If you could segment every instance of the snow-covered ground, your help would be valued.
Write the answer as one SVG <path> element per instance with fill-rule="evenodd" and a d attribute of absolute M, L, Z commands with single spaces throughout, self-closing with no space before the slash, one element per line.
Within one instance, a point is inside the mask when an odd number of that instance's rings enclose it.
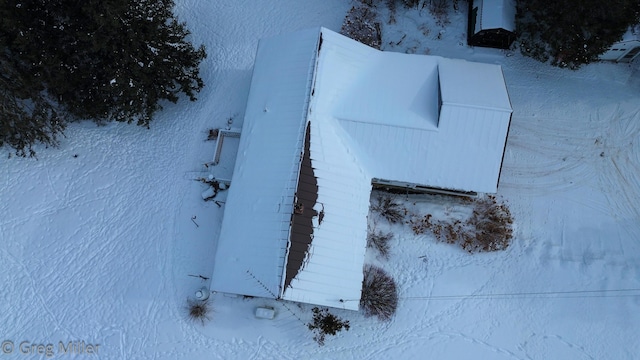
<path fill-rule="evenodd" d="M 328 338 L 324 347 L 318 347 L 303 322 L 310 320 L 310 307 L 290 305 L 288 310 L 273 301 L 212 296 L 212 320 L 204 326 L 186 320 L 186 300 L 209 278 L 224 205 L 201 201 L 205 186 L 193 179 L 208 173 L 202 164 L 212 159 L 215 142 L 206 141 L 208 128 L 224 127 L 231 117 L 233 127 L 240 127 L 258 38 L 320 25 L 338 31 L 350 4 L 347 0 L 213 1 L 179 0 L 176 11 L 192 30 L 194 43 L 207 45 L 209 56 L 201 66 L 206 86 L 196 103 L 167 104 L 149 129 L 114 123 L 101 128 L 89 123 L 71 124 L 59 149 L 37 148 L 39 159 L 5 158 L 0 162 L 0 274 L 3 286 L 0 295 L 0 358 L 48 358 L 31 344 L 53 345 L 52 357 L 61 358 L 71 342 L 99 345 L 97 354 L 76 354 L 75 358 L 126 359 L 271 359 L 336 358 L 357 359 L 396 358 L 473 359 L 634 359 L 640 351 L 640 205 L 640 84 L 637 64 L 593 64 L 575 72 L 551 67 L 508 51 L 465 47 L 465 11 L 451 13 L 449 26 L 439 28 L 426 10 L 406 12 L 399 8 L 394 26 L 385 24 L 389 14 L 382 10 L 385 49 L 448 56 L 502 65 L 514 111 L 498 196 L 507 201 L 514 215 L 516 230 L 512 246 L 502 252 L 472 255 L 425 235 L 415 236 L 406 225 L 387 225 L 373 214 L 370 221 L 395 232 L 390 260 L 375 259 L 398 281 L 400 300 L 397 315 L 387 324 L 351 311 L 331 311 L 351 323 L 351 330 Z M 455 214 L 461 208 L 439 197 L 401 197 L 407 207 L 416 213 Z M 219 178 L 231 178 L 236 144 L 232 138 L 225 146 L 220 164 L 211 171 Z M 254 319 L 253 308 L 262 305 L 275 306 L 278 315 L 272 321 Z"/>

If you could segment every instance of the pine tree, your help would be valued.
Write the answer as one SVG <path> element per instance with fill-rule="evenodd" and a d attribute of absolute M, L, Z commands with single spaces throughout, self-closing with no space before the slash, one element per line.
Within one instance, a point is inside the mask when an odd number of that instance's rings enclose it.
<path fill-rule="evenodd" d="M 522 53 L 542 61 L 551 60 L 552 65 L 574 69 L 597 60 L 610 46 L 621 38 L 629 26 L 636 24 L 640 19 L 640 2 L 636 0 L 614 0 L 605 2 L 600 0 L 519 0 L 516 24 Z"/>
<path fill-rule="evenodd" d="M 5 54 L 0 54 L 0 110 L 0 148 L 5 144 L 15 149 L 15 153 L 20 156 L 36 156 L 32 145 L 37 142 L 54 146 L 58 144 L 57 136 L 61 134 L 65 127 L 54 106 L 45 94 L 38 88 L 37 84 L 29 83 L 29 79 L 18 72 L 11 60 L 6 58 Z"/>
<path fill-rule="evenodd" d="M 49 110 L 50 120 L 61 121 L 57 113 L 64 112 L 66 119 L 92 119 L 98 122 L 115 120 L 136 123 L 147 127 L 164 100 L 176 103 L 182 93 L 194 102 L 197 93 L 204 85 L 199 75 L 199 65 L 206 55 L 204 47 L 196 48 L 186 40 L 189 34 L 184 23 L 179 23 L 173 14 L 174 0 L 5 0 L 0 8 L 0 47 L 8 65 L 15 69 L 4 77 L 10 82 L 20 74 L 28 93 L 17 97 L 37 102 Z M 1 114 L 0 140 L 8 137 L 5 128 L 20 129 L 15 122 L 5 122 L 5 114 Z M 32 140 L 55 144 L 55 138 L 37 137 Z M 12 89 L 1 83 L 2 90 L 10 94 Z M 4 141 L 17 149 L 22 145 Z M 53 106 L 47 99 L 56 100 Z M 58 133 L 63 128 L 54 128 Z M 44 97 L 37 101 L 39 95 Z"/>

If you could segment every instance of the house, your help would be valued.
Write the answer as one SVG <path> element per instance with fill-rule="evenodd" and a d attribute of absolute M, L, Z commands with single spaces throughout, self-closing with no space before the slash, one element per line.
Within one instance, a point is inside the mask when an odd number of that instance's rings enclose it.
<path fill-rule="evenodd" d="M 615 62 L 628 63 L 634 60 L 640 53 L 640 25 L 636 25 L 635 27 L 630 27 L 628 31 L 623 36 L 621 40 L 613 44 L 608 51 L 607 51 L 598 57 L 602 60 L 615 61 Z"/>
<path fill-rule="evenodd" d="M 234 172 L 227 199 L 210 288 L 218 292 L 279 299 L 354 310 L 358 310 L 361 293 L 370 195 L 374 183 L 462 192 L 496 192 L 512 110 L 500 66 L 447 59 L 436 56 L 413 55 L 379 51 L 324 28 L 317 28 L 261 40 L 258 47 Z"/>
<path fill-rule="evenodd" d="M 469 0 L 468 30 L 467 39 L 468 44 L 472 46 L 490 47 L 504 49 L 508 49 L 516 38 L 515 32 L 516 24 L 515 26 L 516 5 L 515 0 Z"/>

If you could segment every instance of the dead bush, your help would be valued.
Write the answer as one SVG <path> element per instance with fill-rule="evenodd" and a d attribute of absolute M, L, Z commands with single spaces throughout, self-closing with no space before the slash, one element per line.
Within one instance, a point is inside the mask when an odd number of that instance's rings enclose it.
<path fill-rule="evenodd" d="M 415 235 L 420 235 L 424 233 L 428 230 L 433 232 L 433 224 L 431 220 L 432 216 L 430 213 L 422 217 L 413 217 L 409 222 Z"/>
<path fill-rule="evenodd" d="M 390 247 L 389 242 L 393 237 L 393 233 L 384 233 L 380 231 L 374 232 L 375 231 L 370 231 L 367 236 L 367 247 L 377 249 L 380 254 L 383 258 L 388 259 L 390 252 Z"/>
<path fill-rule="evenodd" d="M 437 24 L 443 27 L 450 23 L 449 18 L 449 4 L 450 0 L 429 0 L 429 10 L 432 15 L 436 20 Z"/>
<path fill-rule="evenodd" d="M 326 335 L 335 335 L 344 328 L 347 332 L 350 328 L 349 321 L 344 321 L 332 314 L 328 312 L 328 309 L 319 309 L 317 306 L 312 309 L 313 313 L 313 322 L 307 324 L 309 330 L 314 331 L 314 340 L 320 345 L 324 345 Z"/>
<path fill-rule="evenodd" d="M 186 307 L 188 319 L 194 322 L 198 322 L 202 325 L 205 325 L 206 322 L 210 320 L 210 312 L 211 310 L 209 305 L 208 300 L 201 300 L 187 299 L 187 307 Z"/>
<path fill-rule="evenodd" d="M 364 5 L 352 7 L 345 17 L 340 33 L 357 41 L 379 50 L 381 46 L 381 34 L 380 25 L 376 18 L 377 18 L 376 13 L 369 7 Z"/>
<path fill-rule="evenodd" d="M 510 211 L 505 203 L 498 203 L 494 195 L 473 200 L 473 209 L 471 217 L 465 220 L 455 219 L 439 220 L 428 214 L 422 217 L 413 217 L 409 222 L 415 235 L 421 235 L 428 231 L 433 234 L 437 240 L 451 244 L 458 244 L 470 253 L 477 252 L 497 251 L 506 249 L 509 245 L 513 235 L 512 225 L 513 221 Z"/>
<path fill-rule="evenodd" d="M 398 297 L 395 281 L 385 271 L 378 267 L 371 265 L 367 265 L 364 270 L 364 277 L 360 305 L 364 312 L 365 316 L 377 316 L 380 320 L 387 321 L 391 319 L 397 309 Z"/>
<path fill-rule="evenodd" d="M 475 202 L 473 213 L 468 222 L 474 229 L 474 233 L 464 239 L 462 243 L 462 247 L 469 252 L 484 251 L 496 251 L 506 249 L 509 245 L 513 236 L 513 219 L 510 211 L 506 204 L 498 202 L 494 196 L 488 196 Z"/>
<path fill-rule="evenodd" d="M 396 202 L 391 196 L 377 196 L 375 202 L 372 206 L 372 210 L 378 213 L 387 220 L 391 223 L 396 223 L 402 221 L 405 215 L 405 211 L 402 207 L 400 203 Z"/>

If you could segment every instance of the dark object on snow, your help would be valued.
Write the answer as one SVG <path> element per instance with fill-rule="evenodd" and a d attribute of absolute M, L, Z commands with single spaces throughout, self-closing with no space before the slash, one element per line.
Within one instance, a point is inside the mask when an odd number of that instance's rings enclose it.
<path fill-rule="evenodd" d="M 383 218 L 387 219 L 391 223 L 401 223 L 404 218 L 404 210 L 400 203 L 390 196 L 384 196 L 380 195 L 376 197 L 376 202 L 371 205 L 371 210 L 380 214 Z"/>
<path fill-rule="evenodd" d="M 398 303 L 398 297 L 396 284 L 392 277 L 379 267 L 371 265 L 367 265 L 364 270 L 364 276 L 360 306 L 366 316 L 376 316 L 383 321 L 388 321 L 395 314 Z"/>
<path fill-rule="evenodd" d="M 359 42 L 379 50 L 381 47 L 381 33 L 380 24 L 376 18 L 376 13 L 366 6 L 359 6 L 357 7 L 352 7 L 346 16 L 343 23 L 340 33 Z"/>
<path fill-rule="evenodd" d="M 599 0 L 558 0 L 551 2 L 544 0 L 518 0 L 516 21 L 518 36 L 518 45 L 523 55 L 531 57 L 542 62 L 550 61 L 550 65 L 572 69 L 578 69 L 583 65 L 598 61 L 603 54 L 610 50 L 615 43 L 621 41 L 628 30 L 640 21 L 640 2 L 636 0 L 612 0 L 604 2 Z M 629 49 L 625 46 L 617 50 L 625 49 L 620 55 Z M 608 53 L 604 58 L 609 58 L 614 54 Z"/>
<path fill-rule="evenodd" d="M 324 345 L 324 342 L 326 335 L 337 335 L 335 334 L 343 329 L 343 328 L 348 331 L 350 327 L 349 321 L 342 320 L 333 314 L 329 313 L 327 309 L 319 309 L 317 306 L 312 309 L 313 313 L 313 322 L 307 324 L 309 330 L 314 331 L 314 340 L 320 345 Z"/>
<path fill-rule="evenodd" d="M 514 0 L 469 0 L 468 33 L 467 43 L 471 46 L 491 47 L 493 48 L 508 49 L 516 38 L 515 29 L 515 23 L 516 5 Z"/>
<path fill-rule="evenodd" d="M 211 309 L 210 305 L 207 300 L 201 300 L 187 299 L 187 305 L 186 307 L 188 319 L 193 322 L 199 323 L 204 326 L 211 319 L 210 315 Z"/>

